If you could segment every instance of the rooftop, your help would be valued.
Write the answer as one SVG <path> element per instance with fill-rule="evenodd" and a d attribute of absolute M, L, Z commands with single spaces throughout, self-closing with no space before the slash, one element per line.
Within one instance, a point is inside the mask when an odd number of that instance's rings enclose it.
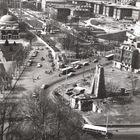
<path fill-rule="evenodd" d="M 12 23 L 10 24 L 14 23 L 17 23 L 18 21 L 18 20 L 15 16 L 9 15 L 5 15 L 0 18 L 0 23 Z"/>

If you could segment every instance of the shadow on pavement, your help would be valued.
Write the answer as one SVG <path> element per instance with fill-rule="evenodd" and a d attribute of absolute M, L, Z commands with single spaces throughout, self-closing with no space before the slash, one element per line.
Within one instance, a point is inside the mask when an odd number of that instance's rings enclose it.
<path fill-rule="evenodd" d="M 22 85 L 18 85 L 18 87 L 17 85 L 13 93 L 15 94 L 19 94 L 19 92 L 26 91 L 26 87 L 25 89 Z"/>

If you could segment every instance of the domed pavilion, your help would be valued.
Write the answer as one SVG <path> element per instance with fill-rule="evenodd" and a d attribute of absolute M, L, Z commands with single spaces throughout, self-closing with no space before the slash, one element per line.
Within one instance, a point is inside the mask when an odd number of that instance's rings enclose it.
<path fill-rule="evenodd" d="M 7 39 L 18 39 L 20 38 L 19 31 L 19 25 L 18 20 L 15 16 L 9 15 L 5 15 L 1 17 L 0 20 L 0 39 L 6 40 Z"/>

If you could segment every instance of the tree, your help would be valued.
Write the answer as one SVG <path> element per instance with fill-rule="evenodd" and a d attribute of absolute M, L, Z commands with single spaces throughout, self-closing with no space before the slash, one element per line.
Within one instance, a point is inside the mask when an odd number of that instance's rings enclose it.
<path fill-rule="evenodd" d="M 14 41 L 13 45 L 16 46 L 17 45 L 15 41 Z"/>
<path fill-rule="evenodd" d="M 22 122 L 24 123 L 24 127 L 29 127 L 30 133 L 30 139 L 34 138 L 36 140 L 36 139 L 47 140 L 59 140 L 63 139 L 70 140 L 75 140 L 79 139 L 81 131 L 81 127 L 82 123 L 81 120 L 81 116 L 75 112 L 62 100 L 56 100 L 55 103 L 51 100 L 49 96 L 46 96 L 46 93 L 43 91 L 39 90 L 34 92 L 38 93 L 37 94 L 36 98 L 31 97 L 33 96 L 27 97 L 26 96 L 26 100 L 23 103 L 21 109 L 21 111 L 23 118 L 28 118 L 25 120 L 28 120 L 28 123 Z M 20 129 L 24 130 L 23 128 Z"/>
<path fill-rule="evenodd" d="M 9 44 L 9 42 L 6 38 L 5 45 L 6 46 L 10 45 Z"/>
<path fill-rule="evenodd" d="M 21 32 L 26 32 L 28 28 L 29 30 L 30 28 L 28 24 L 24 22 L 20 22 L 19 24 L 19 28 Z"/>
<path fill-rule="evenodd" d="M 9 51 L 13 51 L 13 47 L 14 46 L 10 45 Z"/>
<path fill-rule="evenodd" d="M 15 123 L 14 118 L 15 120 L 17 116 L 16 113 L 17 107 L 17 103 L 13 103 L 9 101 L 8 96 L 4 98 L 3 101 L 0 102 L 0 140 L 4 140 L 4 138 L 6 135 L 8 131 L 10 131 L 14 125 Z"/>
<path fill-rule="evenodd" d="M 5 92 L 5 90 L 11 89 L 12 85 L 12 76 L 8 73 L 6 73 L 3 65 L 1 67 L 0 80 L 0 94 L 4 94 Z"/>
<path fill-rule="evenodd" d="M 34 34 L 30 32 L 27 32 L 25 38 L 26 39 L 30 41 L 30 47 L 32 44 L 33 39 L 35 39 L 36 38 Z"/>

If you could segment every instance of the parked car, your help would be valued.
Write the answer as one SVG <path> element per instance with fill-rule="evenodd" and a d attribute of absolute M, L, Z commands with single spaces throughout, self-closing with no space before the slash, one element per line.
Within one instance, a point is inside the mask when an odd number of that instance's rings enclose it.
<path fill-rule="evenodd" d="M 98 62 L 98 59 L 94 59 L 93 62 L 96 63 Z"/>
<path fill-rule="evenodd" d="M 30 59 L 27 61 L 33 63 L 33 60 Z"/>
<path fill-rule="evenodd" d="M 81 67 L 81 65 L 77 65 L 73 68 L 78 69 L 82 68 Z"/>
<path fill-rule="evenodd" d="M 71 77 L 75 75 L 74 72 L 71 72 L 66 75 L 69 77 Z"/>
<path fill-rule="evenodd" d="M 39 47 L 36 47 L 35 50 L 39 50 Z"/>
<path fill-rule="evenodd" d="M 39 47 L 39 50 L 44 50 L 44 48 L 43 47 Z"/>
<path fill-rule="evenodd" d="M 43 67 L 42 66 L 42 64 L 38 63 L 37 64 L 37 68 Z"/>
<path fill-rule="evenodd" d="M 73 90 L 75 88 L 70 88 L 65 91 L 68 92 L 69 92 Z"/>
<path fill-rule="evenodd" d="M 67 95 L 70 96 L 74 94 L 74 93 L 70 91 L 71 92 L 66 92 Z"/>
<path fill-rule="evenodd" d="M 38 52 L 36 50 L 34 53 L 33 51 L 32 57 L 36 57 Z"/>
<path fill-rule="evenodd" d="M 31 62 L 27 62 L 27 66 L 31 66 L 33 64 Z"/>
<path fill-rule="evenodd" d="M 39 96 L 39 94 L 34 92 L 33 94 L 32 92 L 32 97 L 35 98 Z"/>
<path fill-rule="evenodd" d="M 27 62 L 27 66 L 31 66 L 33 62 L 30 58 Z"/>
<path fill-rule="evenodd" d="M 41 61 L 44 61 L 46 59 L 43 57 L 41 57 Z"/>
<path fill-rule="evenodd" d="M 84 66 L 88 66 L 89 64 L 89 62 L 83 62 L 82 65 Z"/>
<path fill-rule="evenodd" d="M 41 87 L 41 89 L 46 89 L 50 86 L 46 84 L 42 84 Z"/>

